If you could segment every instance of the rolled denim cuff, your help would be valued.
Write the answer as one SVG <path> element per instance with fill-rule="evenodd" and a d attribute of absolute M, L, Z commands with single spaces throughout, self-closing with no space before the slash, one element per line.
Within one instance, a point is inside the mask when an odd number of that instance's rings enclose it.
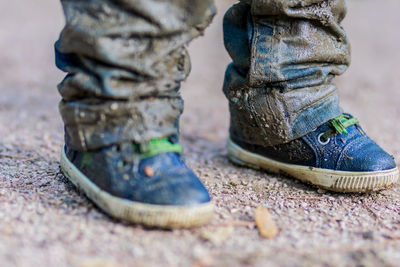
<path fill-rule="evenodd" d="M 279 89 L 258 87 L 248 87 L 248 81 L 245 75 L 240 72 L 236 66 L 232 63 L 227 70 L 225 78 L 224 89 L 229 101 L 231 119 L 230 128 L 230 134 L 236 139 L 251 144 L 267 146 L 285 143 L 298 138 L 314 130 L 320 125 L 342 113 L 339 103 L 336 86 L 331 84 L 308 87 L 290 91 L 283 95 Z"/>
<path fill-rule="evenodd" d="M 68 102 L 60 102 L 59 108 L 65 124 L 66 138 L 67 145 L 71 148 L 80 151 L 94 150 L 103 147 L 115 144 L 131 141 L 137 143 L 143 143 L 155 138 L 172 137 L 177 138 L 179 134 L 179 116 L 182 111 L 183 103 L 180 97 L 176 96 L 175 98 L 156 98 L 133 102 L 119 101 L 100 101 L 96 104 L 87 105 L 84 101 Z"/>

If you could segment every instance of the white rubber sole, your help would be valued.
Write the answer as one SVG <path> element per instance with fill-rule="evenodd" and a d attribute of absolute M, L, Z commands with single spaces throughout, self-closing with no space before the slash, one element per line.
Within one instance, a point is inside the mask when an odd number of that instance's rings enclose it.
<path fill-rule="evenodd" d="M 290 176 L 324 189 L 339 192 L 364 192 L 375 191 L 389 188 L 395 184 L 399 178 L 399 172 L 398 168 L 383 171 L 369 172 L 356 172 L 338 171 L 283 163 L 248 151 L 235 144 L 231 139 L 228 139 L 227 144 L 228 156 L 231 161 L 239 165 L 245 166 L 257 169 L 262 169 L 275 174 L 283 173 Z"/>
<path fill-rule="evenodd" d="M 170 228 L 186 228 L 203 225 L 209 222 L 213 216 L 214 206 L 212 202 L 204 204 L 192 206 L 177 206 L 155 205 L 136 202 L 116 197 L 102 190 L 82 173 L 67 157 L 63 147 L 61 154 L 61 160 L 60 162 L 61 168 L 65 175 L 75 186 L 83 191 L 89 199 L 90 199 L 101 209 L 113 217 L 135 224 L 140 224 L 151 227 Z"/>

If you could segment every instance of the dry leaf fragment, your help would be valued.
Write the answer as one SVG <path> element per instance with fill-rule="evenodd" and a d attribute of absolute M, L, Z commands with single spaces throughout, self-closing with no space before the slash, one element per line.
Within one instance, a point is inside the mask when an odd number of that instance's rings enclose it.
<path fill-rule="evenodd" d="M 268 209 L 266 207 L 258 206 L 255 212 L 255 218 L 256 224 L 262 237 L 267 238 L 272 238 L 276 237 L 278 233 L 278 229 L 270 214 Z"/>

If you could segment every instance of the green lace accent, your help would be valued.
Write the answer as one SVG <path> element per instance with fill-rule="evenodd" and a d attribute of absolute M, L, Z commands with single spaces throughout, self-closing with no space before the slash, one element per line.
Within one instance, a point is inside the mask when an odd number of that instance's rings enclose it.
<path fill-rule="evenodd" d="M 140 144 L 136 145 L 137 150 L 141 153 L 140 157 L 142 158 L 146 158 L 154 156 L 161 153 L 173 152 L 178 153 L 183 153 L 183 149 L 181 145 L 179 144 L 172 144 L 169 140 L 168 138 L 161 138 L 157 139 L 153 139 L 148 142 L 149 143 Z"/>
<path fill-rule="evenodd" d="M 344 114 L 342 114 L 328 122 L 332 129 L 324 133 L 321 137 L 324 141 L 328 140 L 331 136 L 338 134 L 346 134 L 348 133 L 346 129 L 347 128 L 353 125 L 355 125 L 359 123 L 358 119 L 349 116 Z"/>

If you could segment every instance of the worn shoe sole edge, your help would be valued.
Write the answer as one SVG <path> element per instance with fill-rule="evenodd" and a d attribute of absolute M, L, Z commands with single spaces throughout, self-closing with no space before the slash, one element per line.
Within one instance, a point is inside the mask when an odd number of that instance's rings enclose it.
<path fill-rule="evenodd" d="M 91 200 L 102 210 L 113 217 L 131 223 L 138 224 L 142 224 L 149 227 L 170 228 L 186 228 L 204 225 L 211 220 L 214 210 L 214 206 L 212 202 L 197 205 L 185 206 L 179 206 L 157 205 L 143 203 L 132 201 L 114 196 L 100 188 L 83 174 L 66 156 L 64 147 L 61 153 L 61 160 L 60 162 L 61 168 L 66 177 L 78 188 L 82 190 L 90 200 Z"/>
<path fill-rule="evenodd" d="M 382 190 L 389 188 L 395 184 L 399 178 L 399 172 L 398 168 L 383 171 L 365 172 L 358 172 L 338 171 L 326 169 L 283 163 L 258 154 L 253 153 L 244 149 L 235 143 L 230 139 L 228 139 L 227 144 L 228 157 L 232 162 L 242 166 L 246 166 L 256 169 L 262 169 L 275 174 L 283 173 L 287 175 L 312 184 L 316 186 L 327 190 L 339 192 L 366 192 Z"/>

